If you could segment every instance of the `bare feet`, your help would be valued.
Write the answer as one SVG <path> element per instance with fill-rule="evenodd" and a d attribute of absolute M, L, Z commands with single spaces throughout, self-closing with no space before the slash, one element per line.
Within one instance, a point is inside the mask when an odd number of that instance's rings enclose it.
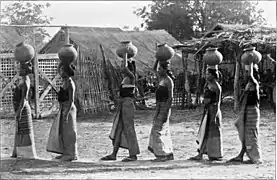
<path fill-rule="evenodd" d="M 231 159 L 227 162 L 243 162 L 243 157 L 239 156 L 236 157 Z"/>
<path fill-rule="evenodd" d="M 199 155 L 189 158 L 189 160 L 197 160 L 198 161 L 203 160 L 203 159 L 202 155 Z"/>
<path fill-rule="evenodd" d="M 137 156 L 130 156 L 125 158 L 121 161 L 123 162 L 137 161 L 135 160 L 137 160 Z"/>
<path fill-rule="evenodd" d="M 77 160 L 77 157 L 76 156 L 68 155 L 64 155 L 59 159 L 62 161 L 70 161 Z"/>
<path fill-rule="evenodd" d="M 112 155 L 108 155 L 103 157 L 99 160 L 105 161 L 109 161 L 116 160 L 116 156 Z"/>

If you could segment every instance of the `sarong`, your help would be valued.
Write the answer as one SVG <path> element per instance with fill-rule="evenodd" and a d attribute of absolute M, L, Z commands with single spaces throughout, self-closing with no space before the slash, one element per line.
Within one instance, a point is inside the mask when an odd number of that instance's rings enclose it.
<path fill-rule="evenodd" d="M 13 155 L 13 156 L 17 157 L 28 158 L 34 159 L 32 158 L 37 158 L 37 155 L 35 147 L 34 134 L 32 120 L 31 109 L 29 104 L 28 101 L 24 100 L 23 106 L 23 110 L 22 110 L 20 119 L 16 119 L 16 128 L 15 139 Z"/>
<path fill-rule="evenodd" d="M 216 105 L 210 104 L 206 110 L 205 108 L 203 115 L 200 126 L 198 132 L 196 143 L 197 142 L 199 146 L 198 151 L 198 152 L 202 154 L 206 154 L 211 158 L 222 158 L 223 156 L 222 138 L 221 135 L 222 134 L 221 129 L 221 125 L 222 115 L 220 110 L 219 105 Z"/>
<path fill-rule="evenodd" d="M 247 100 L 247 96 L 246 95 L 242 104 L 240 114 L 239 112 L 239 117 L 235 124 L 236 127 L 238 131 L 239 137 L 243 145 L 245 142 L 247 156 L 253 161 L 257 161 L 261 159 L 261 149 L 260 147 L 258 134 L 259 134 L 260 111 L 257 106 L 252 106 L 246 105 Z"/>
<path fill-rule="evenodd" d="M 117 111 L 114 119 L 112 128 L 109 136 L 112 141 L 113 145 L 114 146 L 118 146 L 125 149 L 128 149 L 130 155 L 136 155 L 140 153 L 139 147 L 135 130 L 134 121 L 134 111 L 135 113 L 134 99 L 130 97 L 123 97 L 125 98 L 121 98 L 121 102 L 119 103 Z"/>
<path fill-rule="evenodd" d="M 148 150 L 153 153 L 156 157 L 165 156 L 172 154 L 173 154 L 173 148 L 171 136 L 170 132 L 169 119 L 169 118 L 171 114 L 171 108 L 169 108 L 166 102 L 157 102 L 156 106 L 156 110 L 150 135 Z"/>
<path fill-rule="evenodd" d="M 77 110 L 75 104 L 73 103 L 69 112 L 68 122 L 64 123 L 66 115 L 66 110 L 67 110 L 69 105 L 70 105 L 69 101 L 64 101 L 66 102 L 60 102 L 60 109 L 58 113 L 56 118 L 54 120 L 50 130 L 46 151 L 65 155 L 78 156 L 77 143 L 77 124 L 76 120 L 77 116 Z"/>

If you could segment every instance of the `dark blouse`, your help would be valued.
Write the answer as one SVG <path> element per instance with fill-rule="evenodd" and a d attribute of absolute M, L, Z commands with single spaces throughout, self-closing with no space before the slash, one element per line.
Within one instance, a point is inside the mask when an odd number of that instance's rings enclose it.
<path fill-rule="evenodd" d="M 207 87 L 206 87 L 204 91 L 204 98 L 206 98 L 211 99 L 210 103 L 212 104 L 213 103 L 217 103 L 216 92 L 212 91 Z"/>
<path fill-rule="evenodd" d="M 156 101 L 162 102 L 166 102 L 168 100 L 169 96 L 168 88 L 164 86 L 159 85 L 156 91 Z"/>
<path fill-rule="evenodd" d="M 69 99 L 69 89 L 65 89 L 61 87 L 59 92 L 58 95 L 58 101 L 61 102 L 68 101 Z"/>
<path fill-rule="evenodd" d="M 15 102 L 20 103 L 20 102 L 22 98 L 22 90 L 18 87 L 17 86 L 14 90 L 13 97 L 13 102 Z"/>
<path fill-rule="evenodd" d="M 247 91 L 248 95 L 247 100 L 247 105 L 258 105 L 260 102 L 257 96 L 257 91 L 256 90 L 254 91 Z"/>
<path fill-rule="evenodd" d="M 120 90 L 120 97 L 124 98 L 125 97 L 130 97 L 134 98 L 135 88 L 136 87 L 121 87 L 123 86 L 121 83 Z"/>

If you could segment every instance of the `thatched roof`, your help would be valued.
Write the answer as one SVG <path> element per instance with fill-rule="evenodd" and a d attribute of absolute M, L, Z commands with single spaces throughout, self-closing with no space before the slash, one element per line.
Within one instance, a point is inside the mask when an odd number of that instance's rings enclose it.
<path fill-rule="evenodd" d="M 6 52 L 5 53 L 9 52 L 13 52 L 15 48 L 15 47 L 18 43 L 22 41 L 22 37 L 19 35 L 15 29 L 15 27 L 5 27 L 1 26 L 0 29 L 0 53 Z"/>
<path fill-rule="evenodd" d="M 154 63 L 155 59 L 156 44 L 168 43 L 169 45 L 180 44 L 177 40 L 164 30 L 146 31 L 123 31 L 120 29 L 112 28 L 74 27 L 69 27 L 68 30 L 70 36 L 70 40 L 77 44 L 80 48 L 81 52 L 86 55 L 97 54 L 97 59 L 102 60 L 102 55 L 99 47 L 100 43 L 103 46 L 105 55 L 111 62 L 115 66 L 120 65 L 121 60 L 116 54 L 116 50 L 122 41 L 130 40 L 138 49 L 138 53 L 135 58 L 137 66 L 138 72 L 147 72 L 151 68 Z M 181 57 L 177 55 L 172 59 L 172 66 L 173 70 L 178 71 L 182 71 L 181 61 Z M 60 48 L 48 48 L 52 44 L 56 42 L 57 34 L 62 33 L 59 31 L 53 39 L 41 51 L 42 53 L 46 48 L 48 53 L 56 53 Z M 188 65 L 193 67 L 188 69 L 193 69 L 194 66 L 192 62 Z"/>
<path fill-rule="evenodd" d="M 254 34 L 260 36 L 257 38 L 262 39 L 276 40 L 276 36 L 277 30 L 275 27 L 265 26 L 254 25 L 236 24 L 226 24 L 218 23 L 212 28 L 208 31 L 206 33 L 202 38 L 207 38 L 212 37 L 216 35 L 224 35 L 228 34 L 233 36 L 235 34 L 239 36 L 243 34 L 244 33 L 249 33 Z"/>

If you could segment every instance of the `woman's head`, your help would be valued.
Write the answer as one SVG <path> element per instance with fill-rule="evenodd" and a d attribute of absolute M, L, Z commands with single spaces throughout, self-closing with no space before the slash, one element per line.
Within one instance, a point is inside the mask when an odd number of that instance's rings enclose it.
<path fill-rule="evenodd" d="M 170 69 L 170 62 L 168 61 L 165 62 L 161 61 L 160 60 L 158 70 L 158 74 L 160 77 L 164 77 L 168 76 L 172 79 L 174 80 L 175 78 L 172 71 Z"/>
<path fill-rule="evenodd" d="M 58 68 L 58 71 L 61 77 L 64 78 L 68 78 L 74 76 L 75 72 L 75 66 L 72 64 L 65 64 L 61 63 Z"/>
<path fill-rule="evenodd" d="M 219 76 L 219 72 L 218 69 L 207 68 L 206 71 L 206 80 L 210 81 L 214 80 L 218 80 L 220 75 Z"/>
<path fill-rule="evenodd" d="M 20 64 L 20 68 L 19 75 L 22 76 L 27 76 L 29 74 L 33 73 L 33 68 L 32 63 L 30 60 L 29 62 L 21 63 Z"/>

